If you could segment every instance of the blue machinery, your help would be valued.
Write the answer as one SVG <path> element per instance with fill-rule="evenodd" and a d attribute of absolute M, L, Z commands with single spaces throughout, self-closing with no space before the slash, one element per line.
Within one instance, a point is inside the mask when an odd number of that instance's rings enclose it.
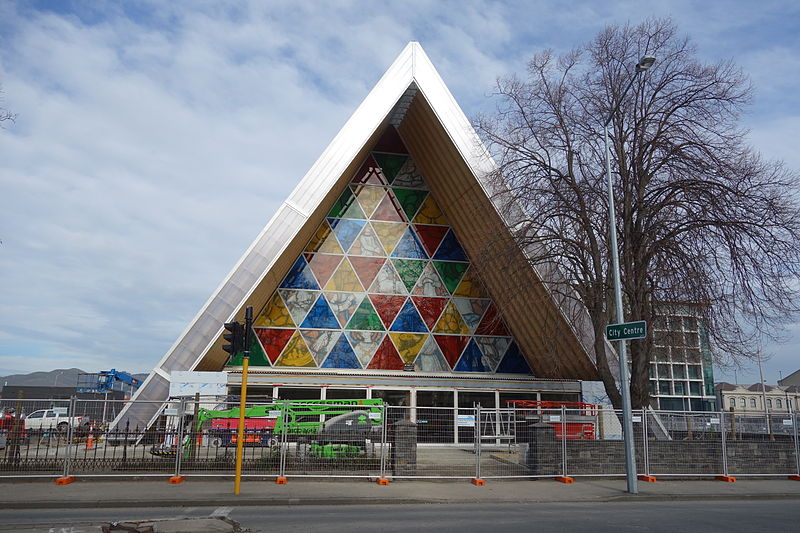
<path fill-rule="evenodd" d="M 78 377 L 77 392 L 90 393 L 107 393 L 114 390 L 114 386 L 117 382 L 129 385 L 132 391 L 141 385 L 141 381 L 126 373 L 112 369 L 107 371 L 100 371 L 99 373 L 81 374 Z"/>

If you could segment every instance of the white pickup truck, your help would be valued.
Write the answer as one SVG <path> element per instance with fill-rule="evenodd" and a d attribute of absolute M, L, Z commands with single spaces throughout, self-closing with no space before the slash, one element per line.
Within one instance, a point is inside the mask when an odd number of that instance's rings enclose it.
<path fill-rule="evenodd" d="M 79 416 L 75 417 L 70 417 L 63 409 L 45 409 L 32 412 L 24 418 L 25 431 L 44 429 L 56 429 L 65 433 L 69 426 L 78 427 L 91 423 L 88 418 Z"/>

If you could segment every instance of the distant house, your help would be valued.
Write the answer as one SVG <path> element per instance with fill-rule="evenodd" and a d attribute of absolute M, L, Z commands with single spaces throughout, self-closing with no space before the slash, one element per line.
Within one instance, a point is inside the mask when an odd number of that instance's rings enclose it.
<path fill-rule="evenodd" d="M 723 409 L 738 412 L 762 412 L 766 410 L 770 412 L 791 412 L 800 410 L 800 385 L 791 385 L 786 387 L 765 385 L 762 392 L 762 384 L 745 385 L 722 382 L 715 385 L 715 390 L 719 404 Z M 766 405 L 763 404 L 766 398 Z"/>

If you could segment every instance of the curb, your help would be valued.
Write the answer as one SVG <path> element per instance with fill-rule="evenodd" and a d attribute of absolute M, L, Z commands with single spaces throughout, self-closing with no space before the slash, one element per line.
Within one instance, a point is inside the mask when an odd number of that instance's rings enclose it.
<path fill-rule="evenodd" d="M 604 503 L 670 501 L 736 501 L 745 499 L 750 500 L 800 500 L 800 494 L 774 493 L 776 494 L 685 494 L 635 495 L 625 494 L 596 498 L 567 499 L 519 498 L 498 499 L 474 498 L 390 498 L 274 498 L 266 499 L 221 497 L 212 501 L 199 502 L 195 499 L 179 499 L 171 500 L 157 499 L 147 500 L 143 499 L 111 501 L 107 500 L 57 501 L 50 500 L 36 501 L 0 501 L 0 509 L 45 509 L 78 508 L 139 508 L 152 507 L 156 508 L 177 506 L 182 507 L 204 507 L 235 506 L 241 507 L 258 506 L 277 506 L 382 505 L 424 505 L 461 504 L 539 504 Z"/>

